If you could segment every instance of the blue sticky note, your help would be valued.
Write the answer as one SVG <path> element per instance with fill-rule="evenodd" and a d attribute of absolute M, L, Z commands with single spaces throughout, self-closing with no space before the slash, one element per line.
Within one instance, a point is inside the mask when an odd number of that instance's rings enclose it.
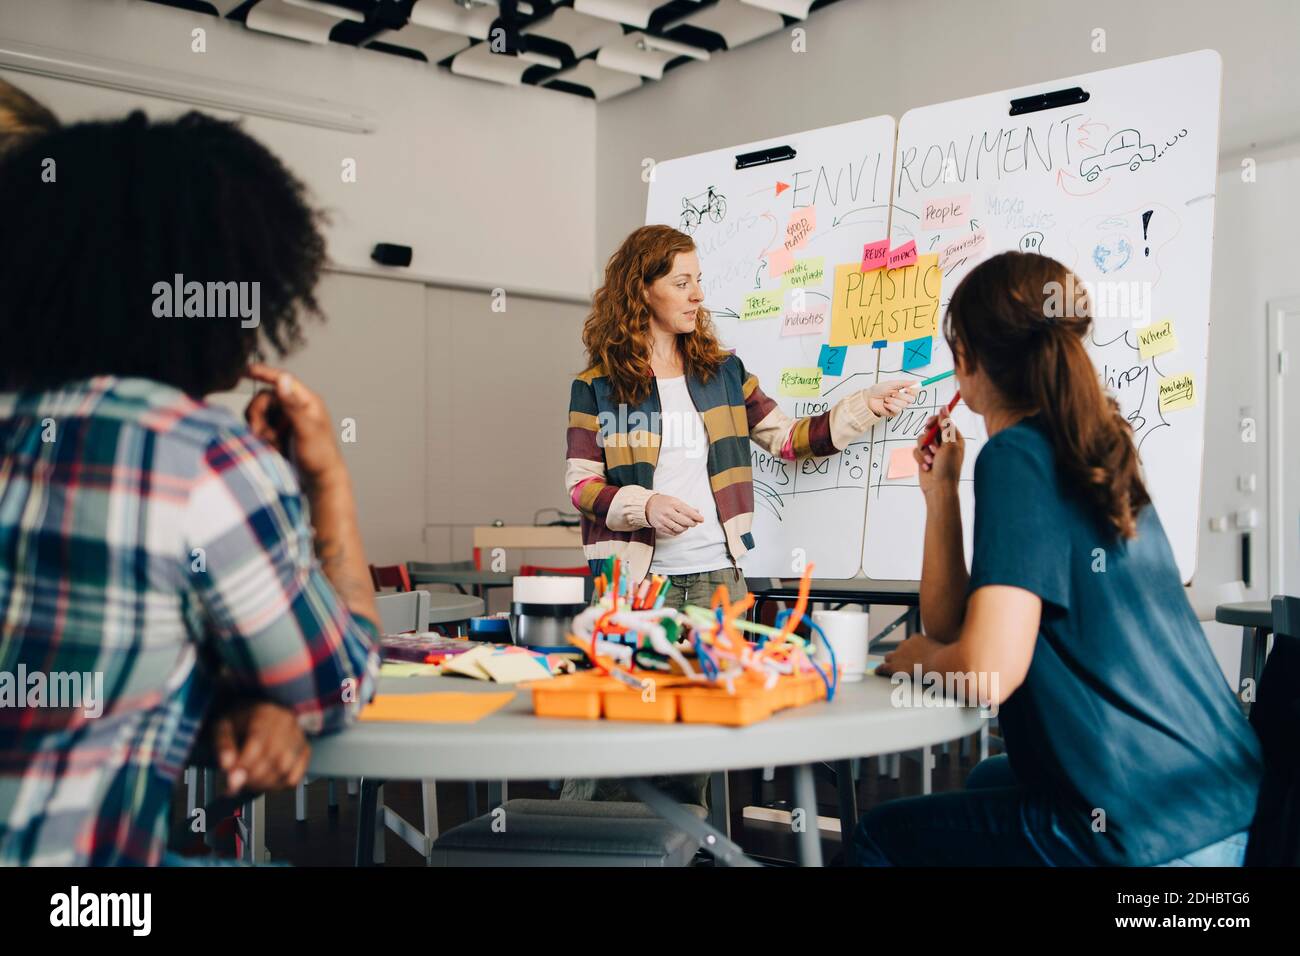
<path fill-rule="evenodd" d="M 904 342 L 903 370 L 907 371 L 928 366 L 931 360 L 932 338 L 926 337 Z"/>
<path fill-rule="evenodd" d="M 843 367 L 847 350 L 845 346 L 835 347 L 822 343 L 819 355 L 818 366 L 823 369 L 824 373 L 831 376 L 839 376 L 843 374 Z"/>
<path fill-rule="evenodd" d="M 888 344 L 888 340 L 877 340 L 872 343 L 872 349 L 881 349 L 885 348 Z"/>

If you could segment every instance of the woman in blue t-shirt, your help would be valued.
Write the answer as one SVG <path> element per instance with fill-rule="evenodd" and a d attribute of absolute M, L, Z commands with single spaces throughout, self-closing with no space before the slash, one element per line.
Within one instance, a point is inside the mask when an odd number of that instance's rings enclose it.
<path fill-rule="evenodd" d="M 975 465 L 974 560 L 966 572 L 957 489 L 965 444 L 944 415 L 939 443 L 915 449 L 927 511 L 920 599 L 925 633 L 911 638 L 885 659 L 881 674 L 950 675 L 944 685 L 986 689 L 1001 722 L 1007 754 L 984 761 L 970 774 L 965 791 L 887 802 L 864 815 L 854 836 L 857 862 L 868 865 L 1157 865 L 1241 865 L 1262 771 L 1258 743 L 1217 663 L 1183 589 L 1169 543 L 1144 485 L 1130 424 L 1103 391 L 1083 343 L 1092 323 L 1085 289 L 1062 264 L 1043 256 L 1010 252 L 989 259 L 971 272 L 951 296 L 945 327 L 963 400 L 985 420 L 989 437 Z"/>

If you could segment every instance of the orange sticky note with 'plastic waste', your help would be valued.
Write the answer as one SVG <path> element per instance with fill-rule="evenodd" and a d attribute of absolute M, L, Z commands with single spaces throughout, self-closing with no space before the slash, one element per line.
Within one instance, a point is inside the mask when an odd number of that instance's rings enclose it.
<path fill-rule="evenodd" d="M 420 694 L 380 694 L 362 710 L 359 720 L 375 722 L 474 723 L 505 706 L 515 697 L 515 692 L 484 693 L 433 692 Z"/>

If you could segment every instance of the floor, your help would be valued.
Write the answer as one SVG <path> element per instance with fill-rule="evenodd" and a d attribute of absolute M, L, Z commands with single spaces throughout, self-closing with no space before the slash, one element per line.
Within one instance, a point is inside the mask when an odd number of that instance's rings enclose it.
<path fill-rule="evenodd" d="M 273 860 L 300 866 L 351 866 L 354 859 L 358 797 L 348 795 L 343 781 L 337 782 L 338 808 L 327 807 L 327 781 L 317 780 L 307 787 L 307 820 L 295 821 L 293 791 L 270 794 L 267 799 L 266 844 Z M 743 806 L 754 802 L 755 772 L 730 772 L 731 836 L 750 856 L 775 865 L 790 864 L 797 856 L 795 836 L 785 824 L 743 818 Z M 859 813 L 889 799 L 921 793 L 921 769 L 919 761 L 905 756 L 900 762 L 899 780 L 880 774 L 877 759 L 862 760 L 857 791 Z M 933 792 L 960 789 L 967 774 L 978 760 L 977 737 L 971 737 L 967 756 L 962 756 L 955 741 L 947 754 L 936 748 L 932 780 Z M 443 832 L 469 819 L 467 785 L 459 783 L 438 783 L 437 792 L 440 822 Z M 421 823 L 420 784 L 397 782 L 385 786 L 385 804 L 413 823 Z M 425 860 L 391 831 L 386 833 L 385 858 L 388 866 L 423 866 Z M 763 785 L 762 802 L 774 806 L 788 805 L 793 791 L 789 770 L 777 769 L 774 781 Z M 557 795 L 545 782 L 510 782 L 508 797 L 552 798 Z M 836 791 L 828 780 L 818 779 L 817 794 L 820 815 L 838 819 Z M 840 851 L 839 833 L 822 831 L 824 860 L 834 866 Z M 174 823 L 181 824 L 185 807 L 184 788 L 177 788 L 173 812 Z M 487 812 L 487 786 L 477 785 L 478 813 Z"/>

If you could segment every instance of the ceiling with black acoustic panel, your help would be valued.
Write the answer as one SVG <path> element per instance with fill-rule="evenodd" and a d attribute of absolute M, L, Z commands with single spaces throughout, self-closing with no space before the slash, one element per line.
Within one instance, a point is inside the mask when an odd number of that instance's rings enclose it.
<path fill-rule="evenodd" d="M 707 62 L 712 54 L 735 48 L 801 22 L 814 11 L 837 0 L 489 0 L 145 0 L 235 21 L 249 29 L 297 42 L 345 44 L 428 63 L 431 68 L 505 85 L 530 85 L 600 101 L 631 92 L 686 64 Z"/>

